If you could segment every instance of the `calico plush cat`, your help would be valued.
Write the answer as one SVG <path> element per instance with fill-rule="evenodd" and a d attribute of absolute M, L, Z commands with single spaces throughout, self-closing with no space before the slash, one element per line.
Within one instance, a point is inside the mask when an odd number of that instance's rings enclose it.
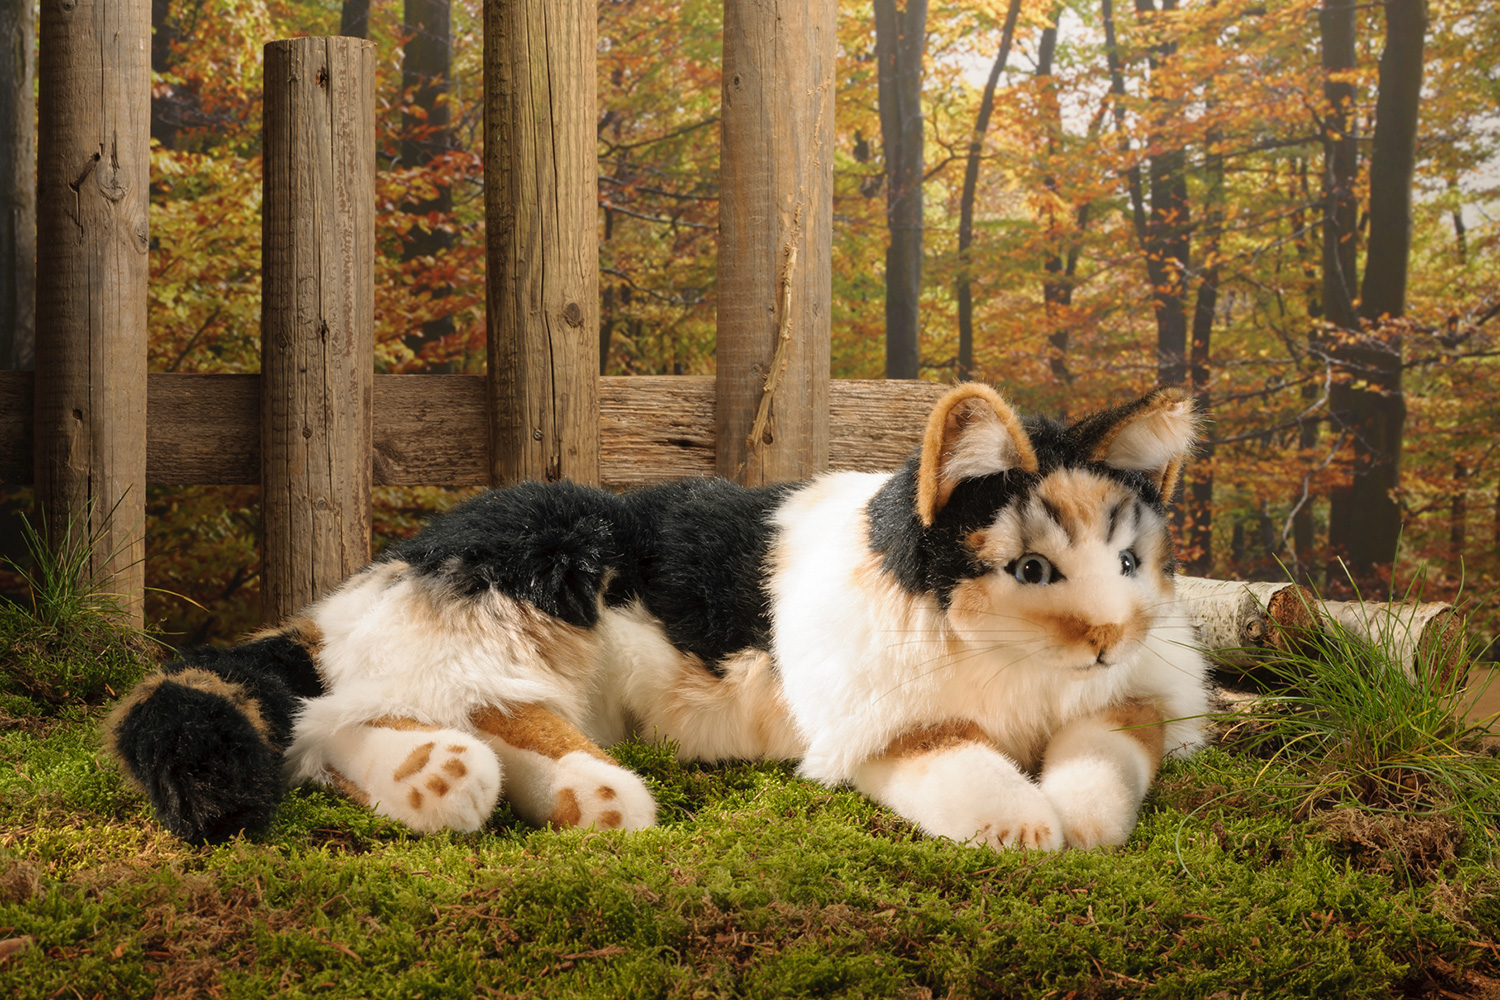
<path fill-rule="evenodd" d="M 951 389 L 932 411 L 918 452 L 895 474 L 831 473 L 806 482 L 753 489 L 705 478 L 618 495 L 570 484 L 526 484 L 486 493 L 455 508 L 282 626 L 233 649 L 193 651 L 141 683 L 108 718 L 108 746 L 171 830 L 189 841 L 215 841 L 266 827 L 287 783 L 320 782 L 420 831 L 478 829 L 503 795 L 527 822 L 633 830 L 654 823 L 655 805 L 643 782 L 600 749 L 633 734 L 674 741 L 684 759 L 800 758 L 802 775 L 833 785 L 849 783 L 932 834 L 994 847 L 1088 847 L 1125 841 L 1160 759 L 1199 745 L 1206 666 L 1173 599 L 1174 562 L 1165 511 L 1196 433 L 1190 398 L 1170 387 L 1072 424 L 1018 417 L 992 388 L 971 382 Z"/>

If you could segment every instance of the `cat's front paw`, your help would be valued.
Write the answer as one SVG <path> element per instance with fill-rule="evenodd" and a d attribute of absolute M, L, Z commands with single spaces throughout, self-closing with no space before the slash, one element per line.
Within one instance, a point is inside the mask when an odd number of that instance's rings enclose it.
<path fill-rule="evenodd" d="M 926 833 L 977 846 L 1055 850 L 1063 846 L 1063 825 L 1053 805 L 1010 759 L 984 744 L 968 743 L 906 756 L 889 756 L 865 763 L 855 775 L 855 786 L 919 825 Z"/>
<path fill-rule="evenodd" d="M 1064 825 L 1055 809 L 1035 788 L 1028 784 L 1008 786 L 996 799 L 983 804 L 970 821 L 958 823 L 957 830 L 972 826 L 973 832 L 969 837 L 953 836 L 953 839 L 977 846 L 987 846 L 994 849 L 1019 848 L 1052 851 L 1064 845 Z"/>
<path fill-rule="evenodd" d="M 1127 786 L 1115 769 L 1102 763 L 1086 759 L 1071 762 L 1051 770 L 1043 778 L 1042 789 L 1055 809 L 1061 823 L 1061 832 L 1069 847 L 1085 849 L 1123 844 L 1134 830 L 1140 800 L 1134 789 Z"/>

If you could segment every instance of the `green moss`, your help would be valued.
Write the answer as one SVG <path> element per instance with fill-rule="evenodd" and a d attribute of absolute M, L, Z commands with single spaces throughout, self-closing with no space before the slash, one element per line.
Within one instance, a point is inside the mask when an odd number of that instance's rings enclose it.
<path fill-rule="evenodd" d="M 0 712 L 22 719 L 61 711 L 72 705 L 100 705 L 123 694 L 158 661 L 156 644 L 140 632 L 122 632 L 107 610 L 83 610 L 51 623 L 43 620 L 29 608 L 0 599 Z"/>
<path fill-rule="evenodd" d="M 663 803 L 661 827 L 639 833 L 532 830 L 502 808 L 481 834 L 418 836 L 324 791 L 293 791 L 268 837 L 210 848 L 190 848 L 159 830 L 138 798 L 102 759 L 92 719 L 0 736 L 0 939 L 30 936 L 36 947 L 0 962 L 0 994 L 142 996 L 217 991 L 227 997 L 302 996 L 449 997 L 1126 996 L 1383 996 L 1431 981 L 1458 992 L 1470 967 L 1493 974 L 1500 908 L 1496 873 L 1471 839 L 1445 867 L 1402 879 L 1316 817 L 1301 821 L 1257 779 L 1262 764 L 1218 751 L 1167 766 L 1129 845 L 1111 851 L 1001 854 L 930 840 L 859 795 L 802 782 L 786 764 L 707 766 L 678 763 L 667 748 L 634 742 L 620 755 L 644 773 Z"/>

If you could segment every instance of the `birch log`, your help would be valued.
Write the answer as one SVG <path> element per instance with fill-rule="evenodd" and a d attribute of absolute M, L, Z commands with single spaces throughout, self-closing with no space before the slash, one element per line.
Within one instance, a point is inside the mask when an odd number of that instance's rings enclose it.
<path fill-rule="evenodd" d="M 1308 637 L 1320 630 L 1316 598 L 1309 590 L 1293 584 L 1226 581 L 1181 576 L 1176 579 L 1178 596 L 1199 629 L 1202 645 L 1216 662 L 1231 669 L 1248 669 L 1265 660 L 1268 654 L 1306 650 Z"/>
<path fill-rule="evenodd" d="M 1446 687 L 1460 670 L 1465 677 L 1468 669 L 1464 617 L 1459 610 L 1444 602 L 1330 602 L 1321 604 L 1321 612 L 1351 635 L 1391 650 L 1408 679 L 1422 679 Z"/>
<path fill-rule="evenodd" d="M 1199 630 L 1202 646 L 1220 668 L 1249 677 L 1261 676 L 1255 670 L 1278 652 L 1314 655 L 1329 646 L 1316 640 L 1337 628 L 1354 639 L 1390 649 L 1406 678 L 1447 686 L 1458 671 L 1467 671 L 1464 617 L 1452 605 L 1441 602 L 1351 602 L 1321 601 L 1306 589 L 1293 584 L 1223 581 L 1181 576 L 1176 581 L 1179 599 Z"/>

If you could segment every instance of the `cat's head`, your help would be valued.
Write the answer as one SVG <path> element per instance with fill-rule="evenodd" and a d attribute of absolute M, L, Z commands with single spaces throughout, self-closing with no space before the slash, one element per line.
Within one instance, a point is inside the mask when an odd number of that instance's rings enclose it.
<path fill-rule="evenodd" d="M 1166 513 L 1199 424 L 1190 395 L 1177 388 L 1160 388 L 1134 401 L 1068 424 L 1042 419 L 1021 419 L 996 391 L 983 384 L 966 383 L 949 390 L 930 414 L 919 454 L 870 507 L 871 543 L 907 591 L 936 594 L 954 631 L 976 645 L 1025 647 L 1036 664 L 1094 670 L 1132 661 L 1172 598 L 1175 563 Z"/>

